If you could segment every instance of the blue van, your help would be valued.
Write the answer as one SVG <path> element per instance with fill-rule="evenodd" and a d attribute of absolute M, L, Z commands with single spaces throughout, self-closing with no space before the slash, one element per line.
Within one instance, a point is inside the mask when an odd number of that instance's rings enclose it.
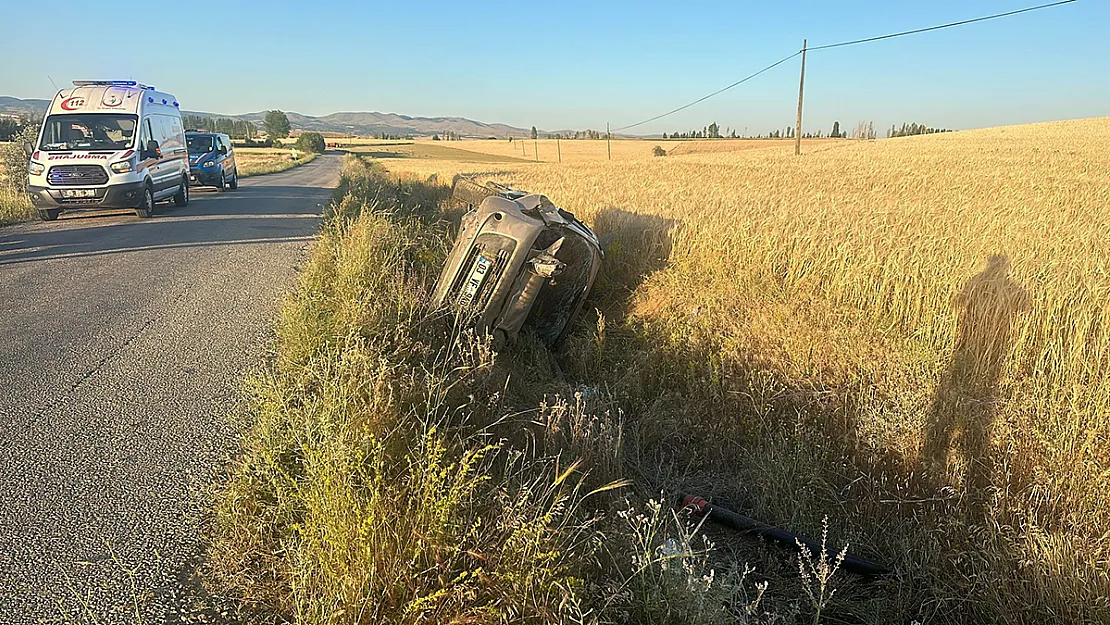
<path fill-rule="evenodd" d="M 238 177 L 234 153 L 229 136 L 222 133 L 187 131 L 185 134 L 189 157 L 190 173 L 190 184 L 194 186 L 213 186 L 222 192 L 225 188 L 238 189 Z"/>

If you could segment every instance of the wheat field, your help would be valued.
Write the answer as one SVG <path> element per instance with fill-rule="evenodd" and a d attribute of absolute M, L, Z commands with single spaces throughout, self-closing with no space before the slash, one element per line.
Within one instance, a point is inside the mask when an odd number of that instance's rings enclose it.
<path fill-rule="evenodd" d="M 1052 614 L 1066 622 L 1096 622 L 1110 616 L 1110 325 L 1110 153 L 1110 118 L 1036 124 L 875 141 L 812 141 L 797 158 L 787 142 L 661 142 L 669 155 L 651 157 L 652 141 L 614 141 L 614 161 L 606 161 L 605 142 L 562 142 L 564 162 L 520 163 L 408 158 L 380 159 L 389 171 L 401 177 L 446 180 L 460 172 L 544 194 L 593 225 L 609 245 L 592 312 L 562 358 L 568 375 L 614 394 L 636 433 L 638 456 L 633 465 L 645 490 L 690 488 L 770 522 L 814 534 L 827 514 L 834 537 L 894 566 L 901 577 L 888 587 L 843 592 L 855 621 L 882 622 L 910 617 L 943 622 L 1043 622 Z M 452 142 L 459 149 L 520 159 L 507 142 Z M 774 559 L 740 545 L 735 557 L 763 564 L 774 578 Z"/>

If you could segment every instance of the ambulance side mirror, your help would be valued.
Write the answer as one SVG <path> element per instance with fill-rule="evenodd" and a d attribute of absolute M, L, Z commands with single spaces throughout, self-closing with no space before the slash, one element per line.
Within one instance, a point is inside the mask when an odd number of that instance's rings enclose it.
<path fill-rule="evenodd" d="M 152 138 L 145 145 L 142 157 L 145 159 L 148 158 L 157 158 L 161 156 L 158 142 Z"/>
<path fill-rule="evenodd" d="M 32 143 L 26 140 L 23 144 L 23 150 L 28 159 L 30 159 L 34 151 Z"/>

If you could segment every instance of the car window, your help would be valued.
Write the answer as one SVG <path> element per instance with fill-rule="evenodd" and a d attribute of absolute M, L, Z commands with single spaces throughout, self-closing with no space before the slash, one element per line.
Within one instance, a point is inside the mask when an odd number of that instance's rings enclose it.
<path fill-rule="evenodd" d="M 179 150 L 184 148 L 183 135 L 181 123 L 180 119 L 176 117 L 167 115 L 157 115 L 163 138 L 160 142 L 164 151 L 169 150 Z"/>
<path fill-rule="evenodd" d="M 209 135 L 194 135 L 187 135 L 187 140 L 188 150 L 190 154 L 206 154 L 213 151 L 213 137 Z"/>

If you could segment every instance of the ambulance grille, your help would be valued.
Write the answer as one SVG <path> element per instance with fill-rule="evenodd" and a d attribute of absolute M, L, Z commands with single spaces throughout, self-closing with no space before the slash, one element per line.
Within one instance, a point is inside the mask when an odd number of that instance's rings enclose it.
<path fill-rule="evenodd" d="M 107 184 L 109 177 L 103 166 L 95 165 L 60 165 L 51 167 L 48 173 L 48 182 L 54 186 L 95 186 Z"/>

